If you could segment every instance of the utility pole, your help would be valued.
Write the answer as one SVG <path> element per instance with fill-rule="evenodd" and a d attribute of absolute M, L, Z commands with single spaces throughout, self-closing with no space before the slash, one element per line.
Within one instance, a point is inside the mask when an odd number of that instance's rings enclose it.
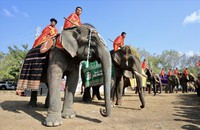
<path fill-rule="evenodd" d="M 60 29 L 60 34 L 63 30 L 63 26 L 61 26 Z"/>
<path fill-rule="evenodd" d="M 41 33 L 41 28 L 38 26 L 37 26 L 35 35 L 35 39 L 37 39 Z"/>

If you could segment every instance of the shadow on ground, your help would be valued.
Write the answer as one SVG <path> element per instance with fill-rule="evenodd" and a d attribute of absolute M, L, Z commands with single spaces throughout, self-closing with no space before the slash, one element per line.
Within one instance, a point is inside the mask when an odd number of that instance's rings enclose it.
<path fill-rule="evenodd" d="M 177 118 L 173 119 L 178 122 L 185 122 L 189 124 L 182 126 L 182 129 L 191 130 L 199 130 L 200 128 L 200 98 L 195 95 L 197 94 L 183 94 L 178 96 L 178 101 L 172 103 L 175 105 L 174 110 L 175 110 L 175 114 L 172 114 Z M 178 103 L 180 107 L 176 107 L 178 106 Z"/>
<path fill-rule="evenodd" d="M 28 107 L 28 101 L 5 101 L 0 104 L 1 108 L 5 111 L 8 111 L 20 114 L 23 112 L 31 116 L 37 120 L 39 120 L 41 122 L 43 121 L 45 117 L 41 114 L 40 113 L 40 112 L 47 111 L 47 110 L 48 109 L 44 108 L 44 104 L 38 103 L 38 107 L 33 108 Z"/>

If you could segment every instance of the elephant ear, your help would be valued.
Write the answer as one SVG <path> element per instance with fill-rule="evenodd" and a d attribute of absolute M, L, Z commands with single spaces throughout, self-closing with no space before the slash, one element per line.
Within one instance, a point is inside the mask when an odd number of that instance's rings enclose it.
<path fill-rule="evenodd" d="M 76 28 L 72 28 L 72 29 L 63 30 L 61 33 L 61 37 L 60 37 L 61 39 L 60 40 L 65 50 L 73 57 L 75 57 L 78 50 L 78 40 L 77 40 L 79 35 Z"/>
<path fill-rule="evenodd" d="M 111 54 L 112 58 L 118 66 L 119 64 L 120 66 L 123 56 L 121 50 L 117 50 L 119 51 L 114 52 L 116 51 L 112 51 Z"/>

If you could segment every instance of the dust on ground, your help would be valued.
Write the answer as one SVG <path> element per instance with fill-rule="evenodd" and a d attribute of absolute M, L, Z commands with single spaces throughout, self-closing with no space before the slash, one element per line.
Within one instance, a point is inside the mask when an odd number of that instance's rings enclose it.
<path fill-rule="evenodd" d="M 45 96 L 38 96 L 38 108 L 28 108 L 27 105 L 30 97 L 26 96 L 19 96 L 15 94 L 15 91 L 8 91 L 2 90 L 0 93 L 0 130 L 49 130 L 53 129 L 56 130 L 177 130 L 181 129 L 190 130 L 195 130 L 200 129 L 200 99 L 195 93 L 191 93 L 183 94 L 180 91 L 179 93 L 167 94 L 163 93 L 153 97 L 153 94 L 145 94 L 146 107 L 141 110 L 139 106 L 141 105 L 139 100 L 138 95 L 131 91 L 126 92 L 126 96 L 123 97 L 124 104 L 121 106 L 112 108 L 112 114 L 108 117 L 102 117 L 99 112 L 99 108 L 103 108 L 104 101 L 100 101 L 96 100 L 89 104 L 82 102 L 82 95 L 76 94 L 74 103 L 73 107 L 77 115 L 74 119 L 63 119 L 63 125 L 56 127 L 47 127 L 42 125 L 43 121 L 47 115 L 47 111 L 44 107 Z M 63 97 L 63 93 L 61 93 L 61 97 Z"/>

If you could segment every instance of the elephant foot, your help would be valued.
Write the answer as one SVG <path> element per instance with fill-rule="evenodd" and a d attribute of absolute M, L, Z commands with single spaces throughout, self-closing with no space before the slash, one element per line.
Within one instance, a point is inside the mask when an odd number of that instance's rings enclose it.
<path fill-rule="evenodd" d="M 73 118 L 77 115 L 75 113 L 72 109 L 68 109 L 62 112 L 62 117 L 66 119 Z"/>
<path fill-rule="evenodd" d="M 28 103 L 28 107 L 37 107 L 37 105 L 36 101 L 31 101 Z"/>
<path fill-rule="evenodd" d="M 103 100 L 103 98 L 99 95 L 93 95 L 92 100 Z"/>
<path fill-rule="evenodd" d="M 92 98 L 92 100 L 98 100 L 98 99 L 96 95 L 95 94 Z"/>
<path fill-rule="evenodd" d="M 105 100 L 101 97 L 97 97 L 99 101 L 100 100 Z"/>
<path fill-rule="evenodd" d="M 123 105 L 123 104 L 122 100 L 117 100 L 115 105 Z"/>
<path fill-rule="evenodd" d="M 47 108 L 49 107 L 49 103 L 45 102 L 45 103 L 44 107 Z"/>
<path fill-rule="evenodd" d="M 83 98 L 83 102 L 87 103 L 91 103 L 92 101 L 92 99 L 90 98 L 86 98 L 88 99 Z"/>
<path fill-rule="evenodd" d="M 62 119 L 60 114 L 48 114 L 48 115 L 43 123 L 43 125 L 47 126 L 52 127 L 58 126 L 62 124 Z"/>
<path fill-rule="evenodd" d="M 116 106 L 114 102 L 112 100 L 111 102 L 111 107 L 115 107 Z"/>

